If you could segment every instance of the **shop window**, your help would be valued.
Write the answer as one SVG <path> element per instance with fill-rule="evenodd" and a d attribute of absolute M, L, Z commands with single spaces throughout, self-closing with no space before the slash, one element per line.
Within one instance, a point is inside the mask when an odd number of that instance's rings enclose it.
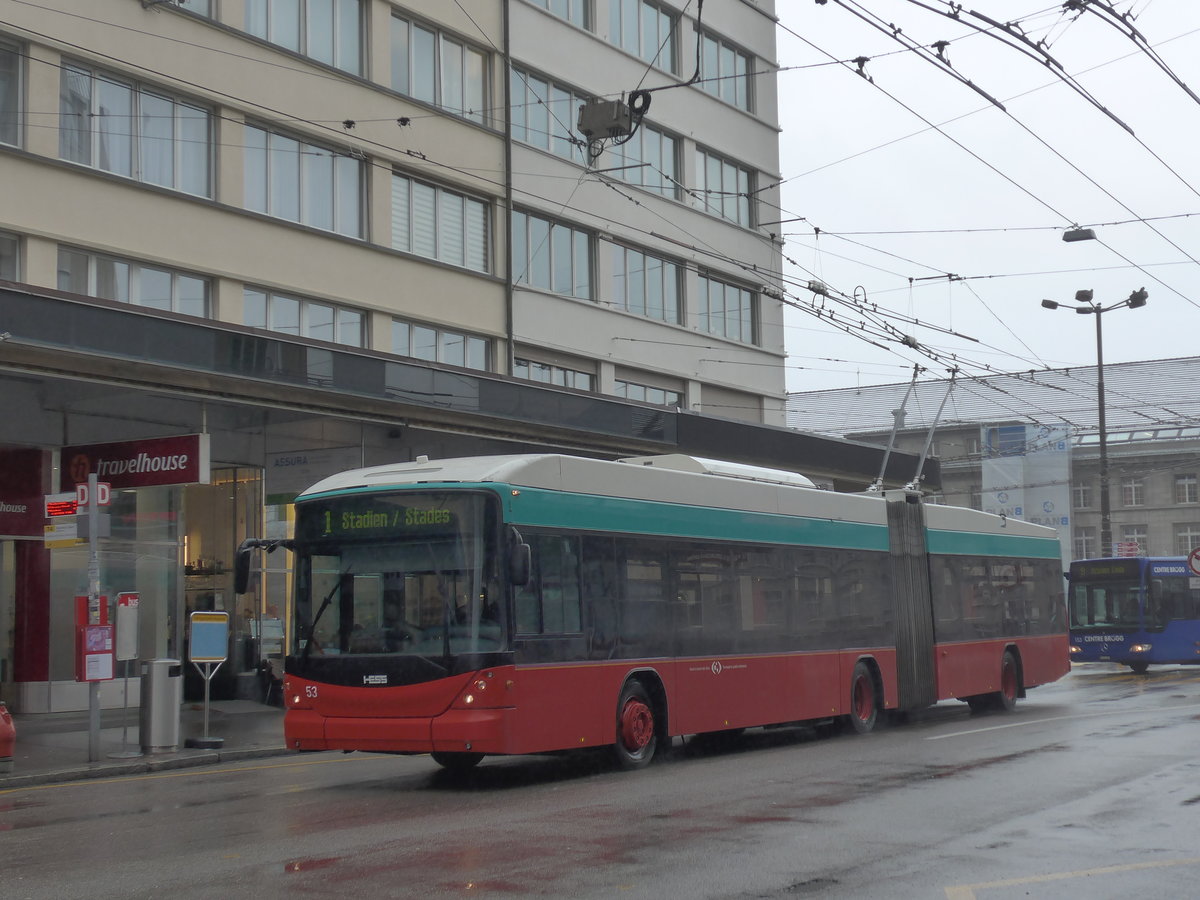
<path fill-rule="evenodd" d="M 364 347 L 364 327 L 365 315 L 361 310 L 335 305 L 328 302 L 304 299 L 246 287 L 244 294 L 244 323 L 249 326 L 355 347 Z"/>
<path fill-rule="evenodd" d="M 74 62 L 62 65 L 60 95 L 59 150 L 62 159 L 135 180 L 201 196 L 211 196 L 211 139 L 209 110 L 175 98 L 155 88 L 104 73 Z"/>
<path fill-rule="evenodd" d="M 311 144 L 283 134 L 248 125 L 245 129 L 245 162 L 244 179 L 246 207 L 253 211 L 324 230 L 359 238 L 362 232 L 362 163 L 346 153 Z"/>
<path fill-rule="evenodd" d="M 203 318 L 209 318 L 211 280 L 201 276 L 74 248 L 60 247 L 58 254 L 58 289 L 84 295 Z"/>
<path fill-rule="evenodd" d="M 361 71 L 361 17 L 360 0 L 245 0 L 245 29 L 250 34 L 325 64 L 356 74 Z"/>

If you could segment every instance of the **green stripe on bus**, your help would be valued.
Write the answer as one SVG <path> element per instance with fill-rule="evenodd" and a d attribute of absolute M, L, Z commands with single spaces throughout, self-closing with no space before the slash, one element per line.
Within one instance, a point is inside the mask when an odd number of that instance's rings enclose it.
<path fill-rule="evenodd" d="M 519 488 L 519 495 L 504 497 L 510 508 L 509 520 L 518 525 L 569 528 L 596 531 L 815 546 L 884 551 L 889 548 L 886 526 L 690 505 Z"/>
<path fill-rule="evenodd" d="M 930 554 L 1023 557 L 1046 559 L 1058 559 L 1061 555 L 1059 540 L 1026 536 L 947 531 L 927 529 L 927 550 Z"/>

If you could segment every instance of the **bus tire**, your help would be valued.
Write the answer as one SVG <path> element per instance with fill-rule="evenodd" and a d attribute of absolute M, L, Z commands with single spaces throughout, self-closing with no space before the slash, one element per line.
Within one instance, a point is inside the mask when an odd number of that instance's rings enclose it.
<path fill-rule="evenodd" d="M 433 760 L 445 769 L 451 772 L 465 772 L 477 766 L 484 757 L 484 753 L 464 752 L 455 752 L 433 751 L 430 755 Z"/>
<path fill-rule="evenodd" d="M 1150 665 L 1145 662 L 1136 662 L 1128 664 L 1132 672 L 1139 675 L 1146 674 Z"/>
<path fill-rule="evenodd" d="M 1011 650 L 1006 650 L 1002 656 L 1000 679 L 1000 690 L 993 695 L 995 708 L 1001 711 L 1010 712 L 1015 709 L 1020 689 L 1020 676 L 1016 658 Z"/>
<path fill-rule="evenodd" d="M 874 730 L 878 717 L 878 706 L 875 680 L 870 666 L 860 659 L 855 665 L 850 682 L 850 697 L 849 712 L 846 718 L 854 732 L 858 734 L 868 734 Z"/>
<path fill-rule="evenodd" d="M 627 681 L 621 692 L 616 711 L 616 738 L 614 746 L 616 758 L 620 766 L 625 769 L 636 769 L 644 767 L 652 761 L 657 747 L 657 725 L 654 705 L 647 691 L 640 681 L 633 679 Z"/>

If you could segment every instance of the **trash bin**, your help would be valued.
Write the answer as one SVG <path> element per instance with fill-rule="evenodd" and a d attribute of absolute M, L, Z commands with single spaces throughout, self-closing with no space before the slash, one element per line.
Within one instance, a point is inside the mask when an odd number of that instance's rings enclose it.
<path fill-rule="evenodd" d="M 144 662 L 141 669 L 140 742 L 142 752 L 146 754 L 179 750 L 183 676 L 183 667 L 178 659 L 153 659 Z"/>

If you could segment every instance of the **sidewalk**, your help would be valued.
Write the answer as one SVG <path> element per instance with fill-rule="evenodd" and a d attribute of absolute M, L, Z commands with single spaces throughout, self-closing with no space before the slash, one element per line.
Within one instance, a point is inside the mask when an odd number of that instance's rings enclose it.
<path fill-rule="evenodd" d="M 13 715 L 16 735 L 12 772 L 0 773 L 0 791 L 46 783 L 119 776 L 290 753 L 284 746 L 282 709 L 247 700 L 225 700 L 210 703 L 208 736 L 223 739 L 220 749 L 194 749 L 185 747 L 185 740 L 204 736 L 204 703 L 185 703 L 181 709 L 179 750 L 126 758 L 112 755 L 130 751 L 140 753 L 139 708 L 102 710 L 98 762 L 89 762 L 89 712 Z"/>

